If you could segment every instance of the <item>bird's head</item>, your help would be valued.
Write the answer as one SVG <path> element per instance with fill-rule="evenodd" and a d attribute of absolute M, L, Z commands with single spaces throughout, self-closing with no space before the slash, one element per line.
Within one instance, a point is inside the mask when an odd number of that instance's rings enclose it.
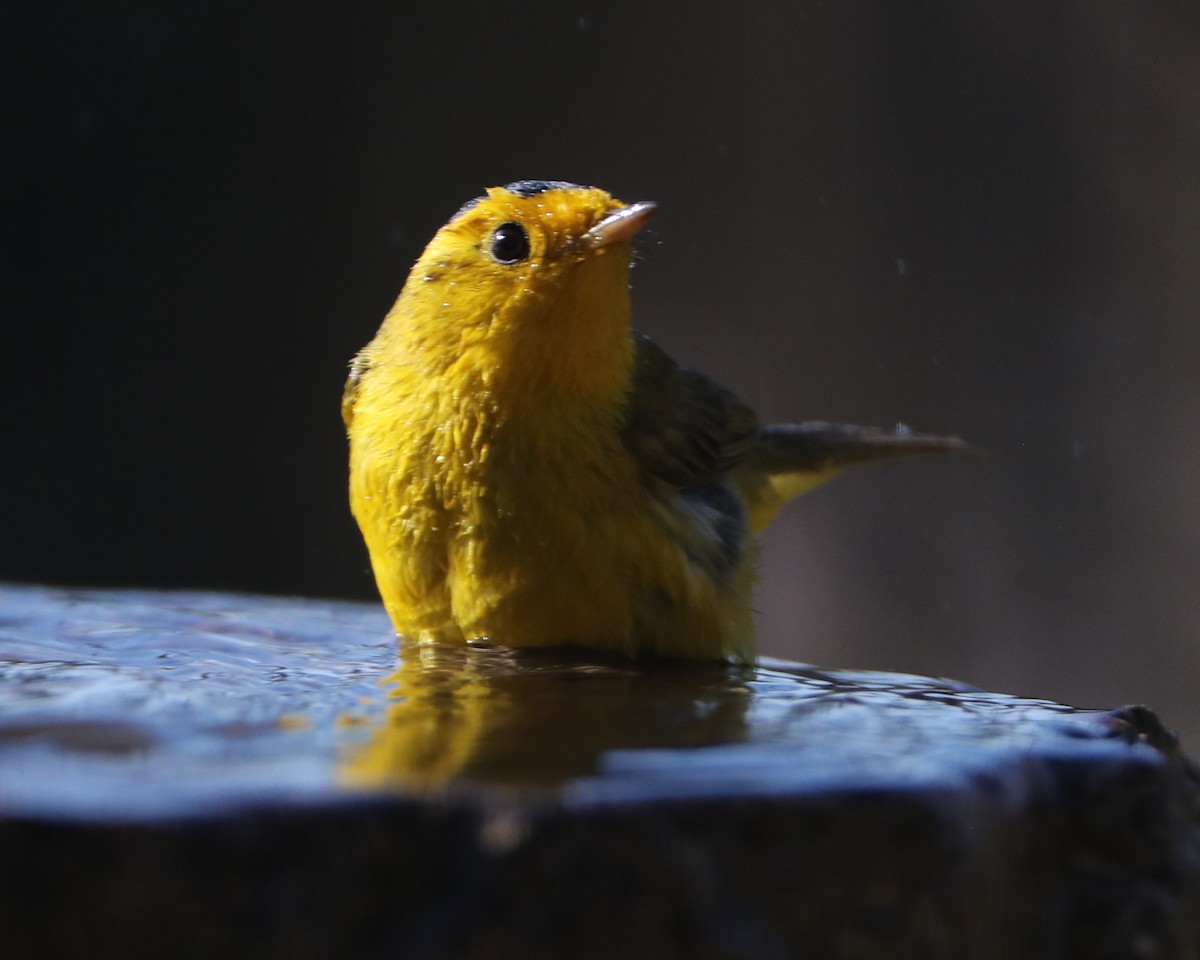
<path fill-rule="evenodd" d="M 486 195 L 468 203 L 437 233 L 415 265 L 390 319 L 408 352 L 420 352 L 437 367 L 471 369 L 493 380 L 549 386 L 547 400 L 575 388 L 584 389 L 599 377 L 609 389 L 616 389 L 615 378 L 627 378 L 631 358 L 628 285 L 629 241 L 655 209 L 652 203 L 623 204 L 603 190 L 557 181 L 522 181 L 489 189 Z"/>

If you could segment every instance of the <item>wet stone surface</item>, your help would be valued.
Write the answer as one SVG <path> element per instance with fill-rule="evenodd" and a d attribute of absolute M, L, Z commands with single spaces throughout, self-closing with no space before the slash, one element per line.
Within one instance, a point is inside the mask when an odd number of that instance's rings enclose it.
<path fill-rule="evenodd" d="M 986 956 L 1191 957 L 1200 949 L 1200 847 L 1194 768 L 1151 712 L 1139 708 L 1095 712 L 981 691 L 949 681 L 765 661 L 757 667 L 636 663 L 575 653 L 427 647 L 398 649 L 382 611 L 373 605 L 218 594 L 67 590 L 0 586 L 0 921 L 11 956 L 179 955 L 496 957 L 621 956 Z M 74 926 L 48 922 L 64 900 L 89 921 Z"/>

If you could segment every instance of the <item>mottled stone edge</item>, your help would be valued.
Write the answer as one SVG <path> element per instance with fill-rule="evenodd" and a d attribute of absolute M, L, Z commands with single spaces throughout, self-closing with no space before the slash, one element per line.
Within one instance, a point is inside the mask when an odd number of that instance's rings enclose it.
<path fill-rule="evenodd" d="M 1018 772 L 1019 787 L 982 777 L 968 790 L 849 791 L 799 797 L 709 799 L 579 808 L 491 791 L 464 791 L 440 799 L 382 798 L 294 808 L 262 808 L 177 822 L 94 824 L 0 818 L 0 922 L 7 958 L 62 956 L 229 956 L 606 957 L 789 957 L 794 955 L 921 957 L 1195 957 L 1200 950 L 1200 776 L 1153 714 L 1139 707 L 1111 712 L 1115 735 L 1154 747 L 1158 756 L 1107 762 L 1029 757 Z"/>

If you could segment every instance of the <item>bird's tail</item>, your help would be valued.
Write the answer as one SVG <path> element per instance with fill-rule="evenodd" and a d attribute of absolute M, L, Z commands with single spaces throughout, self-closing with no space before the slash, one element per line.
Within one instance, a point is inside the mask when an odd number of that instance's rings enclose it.
<path fill-rule="evenodd" d="M 824 482 L 845 467 L 856 464 L 930 454 L 978 454 L 978 449 L 958 438 L 915 433 L 903 425 L 888 429 L 819 422 L 806 423 L 769 425 L 761 428 L 752 451 L 739 472 L 739 486 L 748 508 L 751 527 L 756 533 L 768 524 L 784 503 Z"/>

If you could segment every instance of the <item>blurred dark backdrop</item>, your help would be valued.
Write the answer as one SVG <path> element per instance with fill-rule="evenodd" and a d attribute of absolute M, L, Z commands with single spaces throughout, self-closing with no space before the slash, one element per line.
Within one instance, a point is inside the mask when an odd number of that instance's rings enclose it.
<path fill-rule="evenodd" d="M 6 168 L 3 180 L 5 421 L 0 578 L 73 584 L 182 586 L 370 598 L 374 588 L 345 501 L 339 398 L 348 357 L 370 338 L 426 239 L 464 201 L 488 185 L 525 177 L 566 178 L 661 202 L 652 244 L 634 276 L 637 323 L 681 358 L 714 374 L 773 419 L 834 419 L 956 432 L 991 449 L 989 461 L 905 463 L 849 475 L 792 507 L 766 537 L 758 608 L 765 652 L 835 666 L 868 666 L 956 676 L 992 688 L 1098 706 L 1147 701 L 1200 746 L 1200 502 L 1200 379 L 1200 4 L 1185 2 L 969 0 L 651 4 L 314 4 L 200 1 L 31 4 L 5 30 Z"/>

